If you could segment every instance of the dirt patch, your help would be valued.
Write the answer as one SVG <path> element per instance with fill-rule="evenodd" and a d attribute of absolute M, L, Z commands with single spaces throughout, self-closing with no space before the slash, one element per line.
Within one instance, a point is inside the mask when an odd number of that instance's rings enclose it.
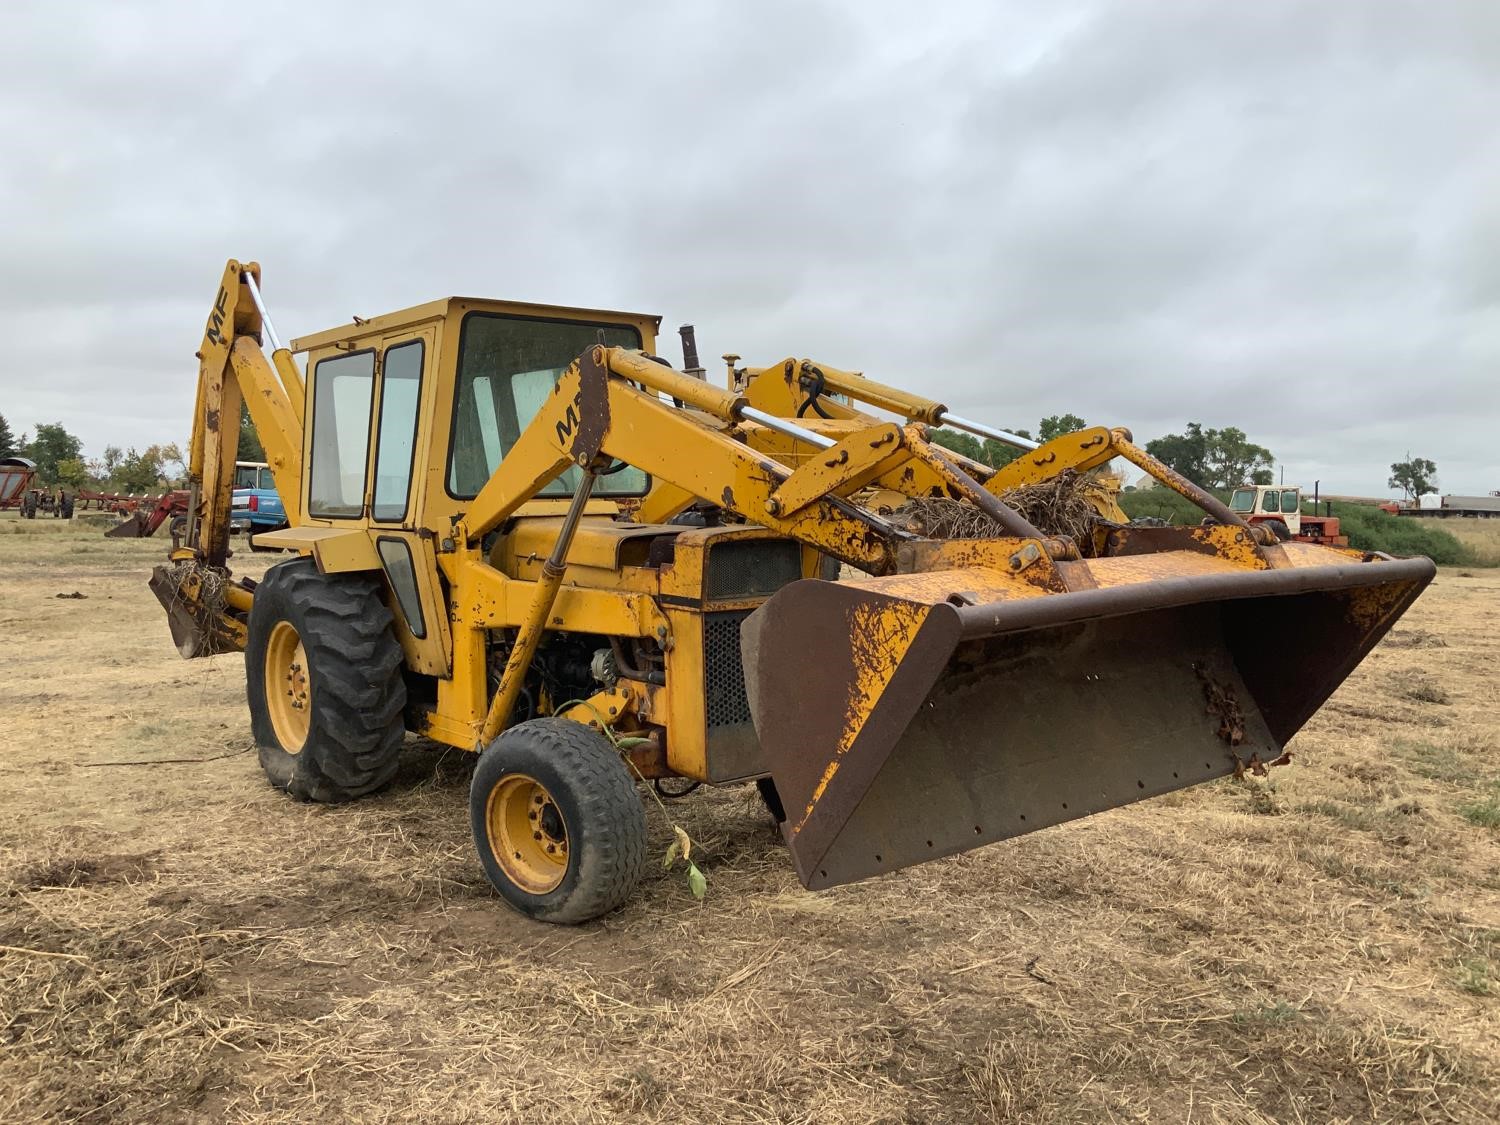
<path fill-rule="evenodd" d="M 466 829 L 467 758 L 413 740 L 390 791 L 344 808 L 298 805 L 269 788 L 249 751 L 240 657 L 181 662 L 144 580 L 164 543 L 103 540 L 67 527 L 0 535 L 0 616 L 7 624 L 9 686 L 0 715 L 0 1121 L 408 1120 L 925 1122 L 1130 1120 L 1495 1121 L 1500 1105 L 1500 833 L 1489 812 L 1500 793 L 1495 726 L 1500 590 L 1446 572 L 1294 743 L 1294 764 L 1262 778 L 1220 782 L 822 895 L 803 892 L 752 790 L 703 790 L 671 807 L 694 837 L 710 882 L 704 904 L 659 866 L 626 910 L 577 930 L 543 926 L 507 911 L 480 878 Z M 671 831 L 648 802 L 654 849 L 664 855 Z M 1414 683 L 1441 689 L 1445 704 L 1407 698 Z M 252 574 L 273 560 L 240 557 Z"/>

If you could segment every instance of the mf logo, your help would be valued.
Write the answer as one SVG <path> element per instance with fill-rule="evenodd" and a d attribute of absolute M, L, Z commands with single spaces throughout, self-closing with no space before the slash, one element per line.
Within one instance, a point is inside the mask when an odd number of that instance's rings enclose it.
<path fill-rule="evenodd" d="M 227 290 L 221 286 L 206 327 L 206 336 L 210 343 L 217 345 L 226 342 L 221 332 L 226 316 Z"/>
<path fill-rule="evenodd" d="M 581 421 L 580 412 L 582 393 L 581 388 L 572 403 L 568 406 L 564 418 L 556 423 L 555 427 L 557 440 L 560 445 L 567 446 Z"/>

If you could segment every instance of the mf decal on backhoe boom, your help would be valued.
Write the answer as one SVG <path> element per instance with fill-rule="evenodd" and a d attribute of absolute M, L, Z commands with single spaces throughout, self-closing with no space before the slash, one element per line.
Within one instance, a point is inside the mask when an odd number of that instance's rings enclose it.
<path fill-rule="evenodd" d="M 623 903 L 644 868 L 646 823 L 635 780 L 677 777 L 715 784 L 757 780 L 809 888 L 856 880 L 1282 759 L 1285 744 L 1432 579 L 1432 564 L 1276 539 L 1146 455 L 1123 429 L 1090 428 L 1041 445 L 953 414 L 946 406 L 807 359 L 731 371 L 722 389 L 657 359 L 655 316 L 452 297 L 281 344 L 264 310 L 257 264 L 229 262 L 201 343 L 187 535 L 151 580 L 184 656 L 243 650 L 253 731 L 270 781 L 300 798 L 340 802 L 374 792 L 391 779 L 407 731 L 480 754 L 469 796 L 476 850 L 490 882 L 518 910 L 554 922 L 586 921 Z M 1104 491 L 1086 532 L 1038 525 L 1007 501 L 1013 490 L 1099 469 L 1122 457 L 1205 509 L 1200 528 L 1132 527 Z M 290 526 L 256 539 L 297 552 L 255 584 L 228 569 L 234 459 L 242 401 L 256 424 Z M 982 538 L 927 539 L 871 497 L 959 505 L 987 529 Z M 1023 447 L 1021 458 L 995 471 L 933 445 L 927 427 L 943 424 Z"/>

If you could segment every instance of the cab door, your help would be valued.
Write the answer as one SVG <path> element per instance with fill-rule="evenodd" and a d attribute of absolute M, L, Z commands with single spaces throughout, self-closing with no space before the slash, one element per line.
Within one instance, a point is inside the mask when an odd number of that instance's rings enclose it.
<path fill-rule="evenodd" d="M 395 630 L 412 669 L 442 678 L 450 673 L 451 645 L 446 600 L 438 575 L 433 534 L 423 528 L 425 465 L 418 463 L 430 432 L 434 381 L 431 370 L 437 353 L 434 327 L 385 336 L 376 350 L 376 393 L 366 502 L 371 538 L 397 609 Z"/>

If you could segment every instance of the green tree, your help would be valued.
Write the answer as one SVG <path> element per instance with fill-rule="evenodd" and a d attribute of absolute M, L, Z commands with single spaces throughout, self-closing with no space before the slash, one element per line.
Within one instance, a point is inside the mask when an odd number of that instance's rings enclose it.
<path fill-rule="evenodd" d="M 1243 431 L 1235 427 L 1226 427 L 1224 430 L 1208 430 L 1208 467 L 1211 480 L 1207 487 L 1221 489 L 1230 489 L 1245 483 L 1272 484 L 1274 459 L 1269 450 L 1264 447 L 1250 442 Z"/>
<path fill-rule="evenodd" d="M 263 448 L 247 409 L 242 401 L 241 408 L 240 429 L 236 460 L 262 462 L 266 460 Z"/>
<path fill-rule="evenodd" d="M 173 442 L 154 446 L 148 452 L 154 451 L 162 470 L 163 476 L 175 481 L 179 481 L 186 476 L 186 464 L 184 455 L 178 443 Z"/>
<path fill-rule="evenodd" d="M 38 475 L 45 486 L 58 483 L 58 466 L 65 461 L 81 459 L 82 445 L 80 439 L 69 433 L 61 423 L 37 424 L 35 437 L 23 448 L 22 454 L 36 463 Z"/>
<path fill-rule="evenodd" d="M 1083 418 L 1070 413 L 1066 414 L 1049 416 L 1043 419 L 1040 424 L 1039 435 L 1040 441 L 1046 442 L 1063 435 L 1087 428 L 1087 423 Z"/>
<path fill-rule="evenodd" d="M 56 483 L 71 489 L 81 488 L 90 483 L 91 479 L 87 464 L 80 458 L 70 458 L 58 463 L 56 471 Z"/>
<path fill-rule="evenodd" d="M 930 436 L 933 443 L 976 461 L 984 462 L 984 449 L 979 439 L 967 433 L 946 428 L 932 430 Z"/>
<path fill-rule="evenodd" d="M 993 468 L 1000 468 L 1015 459 L 1021 451 L 1003 443 L 987 438 L 981 440 L 969 434 L 948 428 L 931 430 L 931 440 L 936 444 Z M 1011 431 L 1029 440 L 1031 436 L 1025 428 Z"/>
<path fill-rule="evenodd" d="M 159 488 L 162 470 L 158 447 L 152 446 L 144 453 L 139 453 L 132 447 L 125 455 L 115 473 L 115 479 L 121 491 L 133 494 L 141 494 L 155 491 Z"/>
<path fill-rule="evenodd" d="M 1230 489 L 1246 483 L 1271 483 L 1274 460 L 1269 450 L 1248 440 L 1244 432 L 1238 428 L 1204 429 L 1199 422 L 1188 423 L 1184 433 L 1164 435 L 1147 443 L 1146 451 L 1194 483 L 1209 489 Z"/>
<path fill-rule="evenodd" d="M 1433 461 L 1423 458 L 1413 458 L 1408 455 L 1408 460 L 1391 464 L 1391 476 L 1388 481 L 1388 487 L 1401 489 L 1405 497 L 1412 502 L 1419 502 L 1422 495 L 1437 493 L 1437 488 L 1433 480 L 1438 468 Z"/>
<path fill-rule="evenodd" d="M 0 414 L 0 458 L 15 456 L 19 450 L 13 433 L 4 416 Z"/>
<path fill-rule="evenodd" d="M 1148 453 L 1181 475 L 1200 485 L 1204 483 L 1207 473 L 1207 439 L 1200 423 L 1193 422 L 1188 424 L 1184 433 L 1166 435 L 1148 442 L 1145 449 Z"/>

